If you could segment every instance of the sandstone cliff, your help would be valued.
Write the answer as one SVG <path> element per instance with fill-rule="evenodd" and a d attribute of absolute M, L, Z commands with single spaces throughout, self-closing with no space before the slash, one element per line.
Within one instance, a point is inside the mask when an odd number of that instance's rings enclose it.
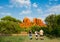
<path fill-rule="evenodd" d="M 46 26 L 41 19 L 34 18 L 33 21 L 30 21 L 30 19 L 26 17 L 23 19 L 23 23 L 20 23 L 20 26 L 23 27 L 29 27 L 33 25 L 44 26 Z M 32 23 L 33 23 L 33 24 L 32 25 Z"/>

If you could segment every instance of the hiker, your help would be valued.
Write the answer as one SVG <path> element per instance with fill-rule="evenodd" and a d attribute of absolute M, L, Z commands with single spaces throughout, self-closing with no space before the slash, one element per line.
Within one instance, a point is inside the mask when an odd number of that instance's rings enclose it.
<path fill-rule="evenodd" d="M 30 41 L 32 38 L 32 31 L 30 29 L 29 34 Z"/>
<path fill-rule="evenodd" d="M 38 31 L 35 31 L 36 40 L 38 40 Z"/>
<path fill-rule="evenodd" d="M 40 35 L 40 39 L 43 40 L 44 39 L 43 36 L 44 34 L 42 33 L 44 33 L 42 29 L 41 29 L 39 33 Z"/>

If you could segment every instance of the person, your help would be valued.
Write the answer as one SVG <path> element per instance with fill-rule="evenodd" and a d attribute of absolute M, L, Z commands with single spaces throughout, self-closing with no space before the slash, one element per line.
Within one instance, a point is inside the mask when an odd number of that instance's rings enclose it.
<path fill-rule="evenodd" d="M 29 35 L 30 41 L 32 38 L 32 32 L 33 31 L 29 30 Z"/>
<path fill-rule="evenodd" d="M 43 37 L 44 33 L 42 29 L 40 31 L 40 39 L 43 40 L 44 38 Z"/>
<path fill-rule="evenodd" d="M 35 31 L 36 40 L 38 40 L 38 31 Z"/>

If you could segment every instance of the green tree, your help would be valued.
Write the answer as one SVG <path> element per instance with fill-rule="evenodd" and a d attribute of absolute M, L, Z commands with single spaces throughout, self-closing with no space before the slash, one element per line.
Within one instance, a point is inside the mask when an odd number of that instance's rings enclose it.
<path fill-rule="evenodd" d="M 41 27 L 36 25 L 34 25 L 30 27 L 33 33 L 36 31 L 40 31 Z"/>
<path fill-rule="evenodd" d="M 8 21 L 18 22 L 21 23 L 21 21 L 14 18 L 10 16 L 6 16 L 2 18 L 1 19 L 1 20 Z"/>
<path fill-rule="evenodd" d="M 0 21 L 0 33 L 3 34 L 9 34 L 16 33 L 20 33 L 21 30 L 19 25 L 15 22 L 9 21 Z"/>
<path fill-rule="evenodd" d="M 0 33 L 8 34 L 15 33 L 20 33 L 21 29 L 21 28 L 18 23 L 21 23 L 21 21 L 14 18 L 10 16 L 6 16 L 2 18 L 1 17 L 0 24 Z"/>
<path fill-rule="evenodd" d="M 46 17 L 45 21 L 48 28 L 48 31 L 50 35 L 59 36 L 60 34 L 60 21 L 59 23 L 60 19 L 60 15 L 50 15 Z"/>

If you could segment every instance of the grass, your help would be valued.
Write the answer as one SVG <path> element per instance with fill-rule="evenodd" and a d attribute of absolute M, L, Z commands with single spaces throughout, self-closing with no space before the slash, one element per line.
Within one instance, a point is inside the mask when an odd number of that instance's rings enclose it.
<path fill-rule="evenodd" d="M 36 40 L 34 35 L 33 34 L 33 39 L 31 40 L 27 39 L 30 37 L 26 37 L 25 42 L 60 42 L 60 38 L 56 38 L 52 39 L 45 36 L 44 35 L 44 40 L 39 40 L 41 39 Z"/>
<path fill-rule="evenodd" d="M 0 36 L 0 42 L 23 42 L 24 38 L 25 37 L 19 36 Z"/>
<path fill-rule="evenodd" d="M 33 34 L 33 39 L 31 40 L 30 41 L 29 36 L 0 36 L 0 42 L 60 42 L 60 38 L 49 39 L 49 38 L 45 36 L 44 39 L 45 40 L 39 40 L 41 39 L 36 40 L 34 35 Z"/>

